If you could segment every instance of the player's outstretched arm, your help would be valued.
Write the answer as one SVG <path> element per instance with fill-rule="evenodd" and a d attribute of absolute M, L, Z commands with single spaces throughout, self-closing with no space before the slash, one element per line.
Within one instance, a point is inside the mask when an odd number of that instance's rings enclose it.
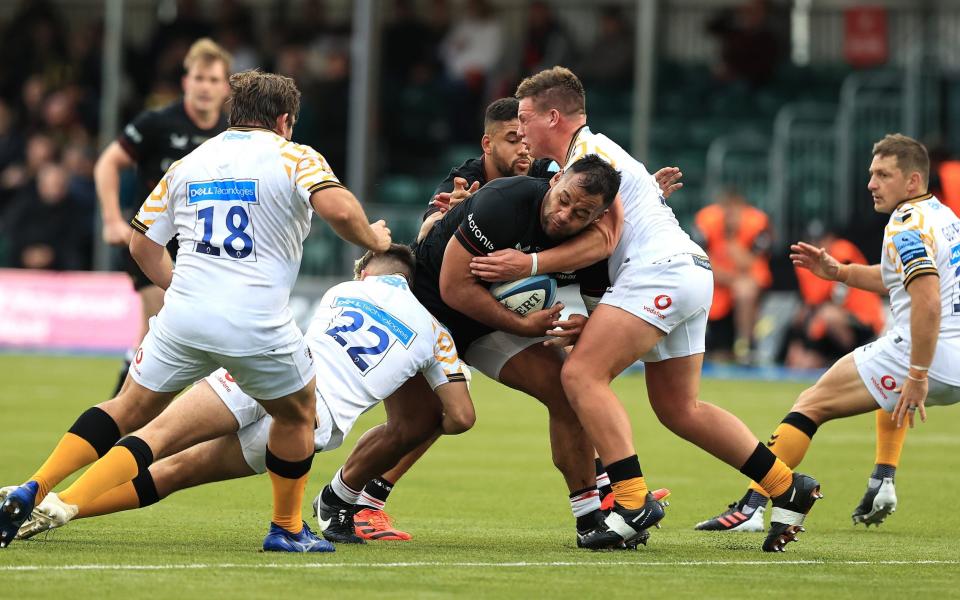
<path fill-rule="evenodd" d="M 155 242 L 139 231 L 134 231 L 131 238 L 129 248 L 131 254 L 141 269 L 154 284 L 164 290 L 170 286 L 173 274 L 173 263 L 164 246 Z"/>
<path fill-rule="evenodd" d="M 338 185 L 323 188 L 311 194 L 310 201 L 316 213 L 324 219 L 342 239 L 375 252 L 383 252 L 390 248 L 391 241 L 390 231 L 382 220 L 372 224 L 370 224 L 364 210 L 354 195 L 347 189 Z"/>
<path fill-rule="evenodd" d="M 928 370 L 933 360 L 939 333 L 941 310 L 939 279 L 935 272 L 917 276 L 908 283 L 906 289 L 911 298 L 910 311 L 911 347 L 909 374 L 902 387 L 898 401 L 891 418 L 895 418 L 899 428 L 906 417 L 912 427 L 914 423 L 913 409 L 919 411 L 922 422 L 926 420 L 924 403 L 928 392 Z"/>
<path fill-rule="evenodd" d="M 435 390 L 443 406 L 442 433 L 446 435 L 454 435 L 462 433 L 473 427 L 476 419 L 475 411 L 471 396 L 466 382 L 450 382 L 440 386 Z"/>
<path fill-rule="evenodd" d="M 454 236 L 449 241 L 444 253 L 439 279 L 439 286 L 442 300 L 452 308 L 494 329 L 528 337 L 538 337 L 544 335 L 558 315 L 563 306 L 559 303 L 548 309 L 538 311 L 522 316 L 508 309 L 495 300 L 493 296 L 486 287 L 480 284 L 470 271 L 470 260 L 472 256 Z"/>
<path fill-rule="evenodd" d="M 113 245 L 122 245 L 129 244 L 133 230 L 121 213 L 119 193 L 121 171 L 133 167 L 136 163 L 118 142 L 114 141 L 102 152 L 95 165 L 93 175 L 100 208 L 102 226 L 102 234 L 104 242 Z"/>
<path fill-rule="evenodd" d="M 799 242 L 792 245 L 790 257 L 794 265 L 808 270 L 818 277 L 830 281 L 838 281 L 849 286 L 885 295 L 888 291 L 883 284 L 880 265 L 842 264 L 830 255 L 825 248 L 820 248 L 804 242 Z"/>
<path fill-rule="evenodd" d="M 594 264 L 609 257 L 619 242 L 623 224 L 623 207 L 619 195 L 599 220 L 574 237 L 553 248 L 537 253 L 538 262 L 537 273 L 550 273 L 574 271 Z M 482 256 L 474 257 L 470 264 L 473 274 L 487 282 L 510 281 L 530 276 L 532 272 L 532 259 L 530 255 L 511 249 L 504 249 Z"/>

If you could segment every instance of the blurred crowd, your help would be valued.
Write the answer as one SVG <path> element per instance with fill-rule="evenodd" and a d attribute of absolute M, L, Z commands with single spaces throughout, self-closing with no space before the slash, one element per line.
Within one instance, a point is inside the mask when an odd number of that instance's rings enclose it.
<path fill-rule="evenodd" d="M 580 48 L 548 2 L 535 1 L 528 3 L 525 30 L 517 40 L 510 39 L 497 9 L 486 0 L 412 2 L 396 0 L 384 7 L 381 43 L 380 116 L 378 120 L 377 170 L 412 174 L 435 173 L 438 149 L 454 143 L 475 143 L 477 125 L 488 100 L 508 93 L 523 76 L 555 64 L 574 65 L 587 84 L 631 89 L 633 36 L 620 6 L 596 6 L 598 29 L 595 43 Z M 57 269 L 90 269 L 96 197 L 91 175 L 98 147 L 111 140 L 98 140 L 103 21 L 67 22 L 56 3 L 45 0 L 22 0 L 10 21 L 0 24 L 0 49 L 4 58 L 0 67 L 0 266 Z M 194 40 L 208 35 L 234 55 L 234 71 L 257 67 L 293 76 L 304 94 L 295 139 L 319 147 L 337 172 L 345 172 L 349 92 L 350 20 L 333 21 L 323 0 L 307 0 L 292 8 L 281 2 L 271 14 L 269 27 L 259 29 L 252 9 L 240 0 L 222 0 L 209 12 L 196 0 L 157 3 L 156 27 L 145 44 L 124 46 L 121 124 L 143 109 L 163 106 L 181 96 L 182 59 Z"/>

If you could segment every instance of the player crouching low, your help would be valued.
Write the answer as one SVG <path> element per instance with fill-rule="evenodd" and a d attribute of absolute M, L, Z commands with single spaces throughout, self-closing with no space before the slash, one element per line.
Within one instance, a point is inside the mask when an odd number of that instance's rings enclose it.
<path fill-rule="evenodd" d="M 316 358 L 317 380 L 316 403 L 318 419 L 314 437 L 316 452 L 338 448 L 359 416 L 383 400 L 387 410 L 386 429 L 396 428 L 395 415 L 416 415 L 433 420 L 439 434 L 458 434 L 471 428 L 476 418 L 467 385 L 467 367 L 460 361 L 450 335 L 416 300 L 407 286 L 415 263 L 408 247 L 395 244 L 384 254 L 368 254 L 357 263 L 358 281 L 339 284 L 326 293 L 305 337 Z M 162 460 L 142 467 L 134 480 L 109 482 L 109 475 L 98 461 L 74 485 L 92 486 L 89 503 L 66 505 L 55 492 L 47 495 L 18 533 L 19 540 L 62 526 L 74 518 L 84 518 L 148 506 L 178 490 L 202 484 L 263 473 L 271 465 L 266 448 L 271 419 L 254 399 L 242 392 L 225 369 L 219 369 L 173 402 L 155 421 L 132 435 L 147 441 Z M 333 545 L 315 535 L 304 523 L 303 530 L 296 535 L 272 523 L 263 545 L 265 551 L 308 552 L 334 551 Z M 436 407 L 418 396 L 414 406 L 405 405 L 409 395 L 393 394 L 409 379 L 423 379 L 439 397 Z"/>

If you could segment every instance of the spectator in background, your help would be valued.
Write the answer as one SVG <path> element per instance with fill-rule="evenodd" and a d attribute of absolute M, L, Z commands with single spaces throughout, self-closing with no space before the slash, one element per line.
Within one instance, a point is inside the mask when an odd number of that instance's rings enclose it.
<path fill-rule="evenodd" d="M 78 210 L 77 202 L 69 190 L 69 174 L 63 166 L 55 163 L 49 163 L 42 166 L 34 183 L 25 187 L 16 198 L 5 221 L 5 234 L 9 242 L 12 266 L 33 269 L 70 270 L 89 268 L 91 230 L 77 225 L 85 220 Z"/>
<path fill-rule="evenodd" d="M 551 7 L 545 1 L 537 0 L 530 4 L 527 20 L 527 24 L 522 52 L 522 66 L 524 75 L 529 75 L 554 66 L 570 64 L 573 59 L 575 45 L 568 31 L 556 17 Z"/>
<path fill-rule="evenodd" d="M 632 88 L 634 47 L 634 36 L 621 7 L 617 5 L 606 5 L 599 10 L 599 33 L 581 59 L 577 72 L 586 86 L 591 88 L 601 86 L 607 89 L 617 89 L 628 90 Z"/>
<path fill-rule="evenodd" d="M 467 0 L 463 15 L 454 25 L 441 44 L 440 55 L 451 83 L 452 96 L 450 100 L 457 108 L 449 114 L 453 119 L 451 130 L 457 141 L 473 141 L 475 123 L 482 107 L 487 84 L 495 69 L 499 65 L 502 55 L 503 33 L 501 25 L 487 0 Z"/>
<path fill-rule="evenodd" d="M 747 0 L 736 7 L 725 8 L 707 23 L 707 32 L 718 39 L 720 46 L 719 58 L 720 62 L 714 65 L 714 74 L 721 81 L 743 80 L 754 85 L 764 84 L 772 77 L 784 54 L 784 48 L 779 39 L 790 39 L 779 35 L 779 28 L 769 0 Z"/>
<path fill-rule="evenodd" d="M 762 291 L 770 286 L 772 281 L 768 255 L 772 241 L 769 219 L 763 211 L 750 205 L 742 193 L 731 187 L 724 190 L 718 202 L 701 209 L 695 216 L 695 236 L 701 237 L 698 241 L 708 254 L 714 274 L 714 292 L 708 327 L 708 348 L 719 356 L 729 355 L 731 349 L 735 359 L 742 363 L 750 363 L 753 331 L 758 315 L 759 302 Z"/>
<path fill-rule="evenodd" d="M 795 267 L 803 304 L 796 314 L 786 339 L 784 365 L 796 368 L 823 368 L 829 366 L 854 349 L 877 337 L 883 330 L 885 322 L 885 311 L 880 297 L 874 293 L 817 277 L 810 270 Z M 815 222 L 808 228 L 808 237 L 813 245 L 823 248 L 841 264 L 869 264 L 865 257 L 853 243 L 825 230 L 822 224 Z"/>
<path fill-rule="evenodd" d="M 10 187 L 6 181 L 8 168 L 23 161 L 25 146 L 22 134 L 15 125 L 13 113 L 7 103 L 0 99 L 0 213 L 1 215 L 10 198 Z"/>
<path fill-rule="evenodd" d="M 58 149 L 52 138 L 47 135 L 38 133 L 29 137 L 26 144 L 24 161 L 11 164 L 0 174 L 0 197 L 8 200 L 17 195 L 25 188 L 33 184 L 41 168 L 45 165 L 55 161 L 58 157 Z"/>

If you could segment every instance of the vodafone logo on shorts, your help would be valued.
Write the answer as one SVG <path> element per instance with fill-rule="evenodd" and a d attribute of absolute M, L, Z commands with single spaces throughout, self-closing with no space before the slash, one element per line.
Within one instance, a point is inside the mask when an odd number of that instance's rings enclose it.
<path fill-rule="evenodd" d="M 896 382 L 894 378 L 889 375 L 884 375 L 880 380 L 880 384 L 885 390 L 890 391 L 894 390 L 896 386 Z"/>
<path fill-rule="evenodd" d="M 142 361 L 144 353 L 142 347 L 140 349 L 139 347 L 135 356 L 135 364 L 139 365 Z"/>
<path fill-rule="evenodd" d="M 228 372 L 226 372 L 224 376 L 226 380 L 231 382 L 235 382 L 235 380 L 232 375 Z"/>
<path fill-rule="evenodd" d="M 654 303 L 655 307 L 661 310 L 664 310 L 668 308 L 672 305 L 672 300 L 670 296 L 663 294 L 658 296 L 654 299 Z"/>

